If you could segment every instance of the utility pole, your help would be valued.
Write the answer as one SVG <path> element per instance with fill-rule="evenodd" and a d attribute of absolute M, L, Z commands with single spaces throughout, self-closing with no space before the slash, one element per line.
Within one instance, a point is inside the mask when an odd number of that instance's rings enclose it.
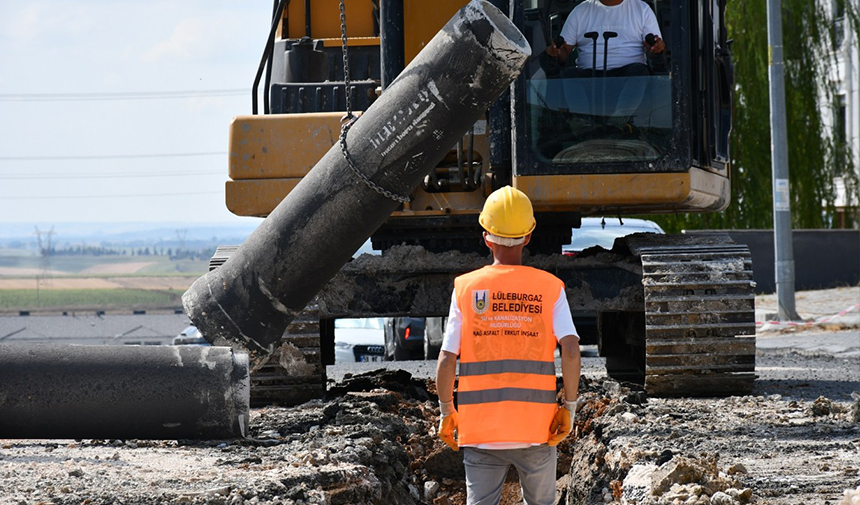
<path fill-rule="evenodd" d="M 179 257 L 179 251 L 184 249 L 186 236 L 187 236 L 188 229 L 175 229 L 179 244 L 177 248 L 176 256 Z"/>
<path fill-rule="evenodd" d="M 55 234 L 53 225 L 49 232 L 42 232 L 36 225 L 34 234 L 37 238 L 40 255 L 40 275 L 37 276 L 37 286 L 40 278 L 50 285 L 51 275 L 51 261 L 50 257 L 52 253 L 52 238 Z M 43 235 L 45 238 L 43 241 Z"/>
<path fill-rule="evenodd" d="M 781 10 L 781 0 L 768 0 L 767 7 L 768 31 L 768 55 L 770 91 L 770 110 L 772 165 L 774 236 L 775 258 L 775 275 L 778 304 L 778 317 L 780 321 L 799 320 L 795 306 L 795 275 L 791 218 L 785 103 L 784 62 Z"/>

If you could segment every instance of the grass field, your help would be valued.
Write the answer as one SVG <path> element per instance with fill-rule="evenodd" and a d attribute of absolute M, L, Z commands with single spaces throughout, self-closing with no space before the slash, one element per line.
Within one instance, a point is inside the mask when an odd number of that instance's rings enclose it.
<path fill-rule="evenodd" d="M 0 254 L 0 277 L 32 277 L 39 274 L 43 266 L 47 266 L 52 276 L 89 276 L 110 275 L 161 276 L 194 274 L 200 276 L 208 270 L 208 260 L 180 260 L 174 261 L 165 256 L 52 256 L 48 265 L 44 265 L 41 258 L 37 256 L 16 256 Z"/>
<path fill-rule="evenodd" d="M 136 289 L 63 289 L 57 290 L 13 289 L 11 290 L 0 290 L 0 311 L 8 311 L 46 309 L 55 308 L 59 309 L 98 308 L 106 310 L 124 308 L 140 308 L 174 306 L 181 306 L 180 298 L 183 291 L 163 291 Z"/>
<path fill-rule="evenodd" d="M 52 256 L 49 265 L 43 265 L 41 257 L 31 254 L 16 254 L 5 249 L 0 256 L 0 314 L 15 314 L 20 311 L 52 312 L 70 310 L 99 310 L 112 311 L 170 309 L 181 307 L 181 296 L 191 283 L 208 270 L 208 260 L 183 260 L 173 261 L 164 256 Z"/>

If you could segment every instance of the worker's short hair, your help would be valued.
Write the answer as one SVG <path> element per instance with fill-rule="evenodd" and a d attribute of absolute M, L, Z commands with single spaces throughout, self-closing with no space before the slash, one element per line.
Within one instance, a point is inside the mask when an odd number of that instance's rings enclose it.
<path fill-rule="evenodd" d="M 506 237 L 501 237 L 487 232 L 486 236 L 486 240 L 493 243 L 504 246 L 509 247 L 516 246 L 522 244 L 525 240 L 525 236 L 521 237 L 510 238 Z"/>

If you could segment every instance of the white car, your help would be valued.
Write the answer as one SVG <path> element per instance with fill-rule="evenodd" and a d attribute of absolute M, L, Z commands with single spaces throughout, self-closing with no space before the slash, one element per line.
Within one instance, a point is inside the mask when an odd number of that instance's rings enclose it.
<path fill-rule="evenodd" d="M 202 335 L 195 326 L 189 326 L 173 339 L 172 345 L 182 345 L 203 346 L 207 346 L 211 345 Z"/>
<path fill-rule="evenodd" d="M 571 243 L 562 247 L 563 254 L 572 256 L 590 247 L 599 246 L 608 250 L 612 249 L 615 239 L 621 237 L 636 233 L 654 233 L 663 234 L 664 232 L 658 224 L 652 221 L 642 219 L 609 217 L 603 218 L 597 217 L 582 218 L 581 227 L 572 229 L 572 239 Z"/>
<path fill-rule="evenodd" d="M 334 324 L 335 330 L 334 342 L 336 363 L 363 362 L 380 362 L 384 360 L 385 351 L 384 318 L 379 318 L 336 319 Z"/>
<path fill-rule="evenodd" d="M 604 217 L 588 217 L 582 219 L 581 227 L 572 229 L 572 243 L 562 247 L 562 253 L 567 256 L 575 256 L 584 250 L 595 246 L 599 246 L 610 251 L 614 245 L 615 239 L 636 233 L 652 233 L 663 234 L 664 232 L 658 224 L 649 220 L 630 218 Z M 580 344 L 585 345 L 597 344 L 597 319 L 595 313 L 574 311 L 572 313 L 580 338 Z"/>

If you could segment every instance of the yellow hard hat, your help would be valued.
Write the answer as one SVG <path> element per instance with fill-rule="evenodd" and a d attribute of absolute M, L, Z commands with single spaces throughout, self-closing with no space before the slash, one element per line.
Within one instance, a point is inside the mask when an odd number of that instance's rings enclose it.
<path fill-rule="evenodd" d="M 500 237 L 513 238 L 522 237 L 529 234 L 535 229 L 536 223 L 534 217 L 532 205 L 527 195 L 521 191 L 510 186 L 505 186 L 491 193 L 485 203 L 479 218 L 480 225 L 489 233 Z"/>

